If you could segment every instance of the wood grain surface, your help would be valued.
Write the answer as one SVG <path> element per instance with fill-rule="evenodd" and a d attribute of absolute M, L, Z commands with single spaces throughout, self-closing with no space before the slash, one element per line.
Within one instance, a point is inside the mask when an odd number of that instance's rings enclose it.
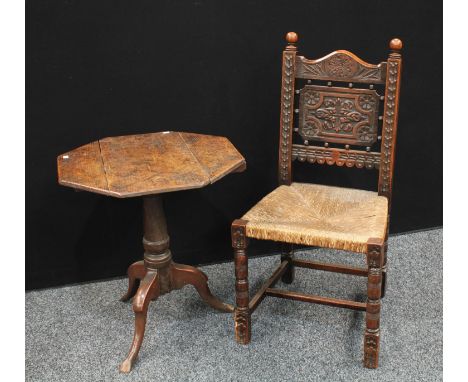
<path fill-rule="evenodd" d="M 203 187 L 214 182 L 233 171 L 243 171 L 245 167 L 245 160 L 228 139 L 221 137 L 189 133 L 169 132 L 153 133 L 105 138 L 80 147 L 57 157 L 58 180 L 61 185 L 121 198 L 162 193 Z"/>

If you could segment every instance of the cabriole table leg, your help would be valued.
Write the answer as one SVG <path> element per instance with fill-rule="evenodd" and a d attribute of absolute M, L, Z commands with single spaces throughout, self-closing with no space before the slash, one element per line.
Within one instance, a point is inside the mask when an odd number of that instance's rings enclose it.
<path fill-rule="evenodd" d="M 139 261 L 134 263 L 129 267 L 127 272 L 129 284 L 127 292 L 124 296 L 121 297 L 121 301 L 127 301 L 133 297 L 136 293 L 138 289 L 139 285 L 141 281 L 145 276 L 147 272 L 146 267 L 145 269 L 144 261 Z"/>

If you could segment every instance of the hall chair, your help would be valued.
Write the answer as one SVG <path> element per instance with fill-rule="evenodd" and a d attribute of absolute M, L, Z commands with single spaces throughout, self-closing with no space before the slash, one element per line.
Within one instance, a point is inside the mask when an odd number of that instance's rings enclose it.
<path fill-rule="evenodd" d="M 266 296 L 276 297 L 364 311 L 366 326 L 364 336 L 364 367 L 378 368 L 381 299 L 385 294 L 388 231 L 397 127 L 400 81 L 402 60 L 401 56 L 402 42 L 395 38 L 390 41 L 390 53 L 387 60 L 376 65 L 365 62 L 349 51 L 339 50 L 317 60 L 311 60 L 297 54 L 297 33 L 290 32 L 285 36 L 288 44 L 283 53 L 279 148 L 279 186 L 261 200 L 240 219 L 234 221 L 231 228 L 232 244 L 234 251 L 236 284 L 235 337 L 240 344 L 249 344 L 251 337 L 251 315 Z M 295 266 L 367 277 L 367 302 L 361 302 L 312 295 L 273 288 L 279 279 L 288 284 L 293 282 Z M 296 183 L 292 181 L 292 165 L 294 161 L 378 170 L 378 192 L 308 183 Z M 280 265 L 253 297 L 249 299 L 248 266 L 247 249 L 249 238 L 282 242 L 283 246 Z M 368 268 L 363 268 L 295 259 L 292 245 L 323 247 L 366 254 Z"/>

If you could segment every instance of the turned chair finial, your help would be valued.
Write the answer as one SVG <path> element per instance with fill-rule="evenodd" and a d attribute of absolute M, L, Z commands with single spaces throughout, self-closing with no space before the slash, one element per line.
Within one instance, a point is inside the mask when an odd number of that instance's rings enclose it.
<path fill-rule="evenodd" d="M 293 32 L 288 32 L 286 35 L 286 41 L 290 44 L 294 44 L 298 41 L 298 37 L 297 33 Z"/>
<path fill-rule="evenodd" d="M 401 50 L 403 46 L 403 45 L 402 41 L 398 38 L 394 38 L 390 41 L 389 45 L 390 49 L 397 52 Z"/>

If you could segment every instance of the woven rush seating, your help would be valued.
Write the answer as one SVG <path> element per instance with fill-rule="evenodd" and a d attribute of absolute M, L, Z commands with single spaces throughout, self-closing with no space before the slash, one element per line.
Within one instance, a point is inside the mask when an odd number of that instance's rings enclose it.
<path fill-rule="evenodd" d="M 241 218 L 247 221 L 246 230 L 247 237 L 264 240 L 268 240 L 346 250 L 355 252 L 366 253 L 367 247 L 367 241 L 371 238 L 385 238 L 387 228 L 388 200 L 376 192 L 354 189 L 304 183 L 293 183 L 289 186 L 283 184 L 266 196 Z"/>

